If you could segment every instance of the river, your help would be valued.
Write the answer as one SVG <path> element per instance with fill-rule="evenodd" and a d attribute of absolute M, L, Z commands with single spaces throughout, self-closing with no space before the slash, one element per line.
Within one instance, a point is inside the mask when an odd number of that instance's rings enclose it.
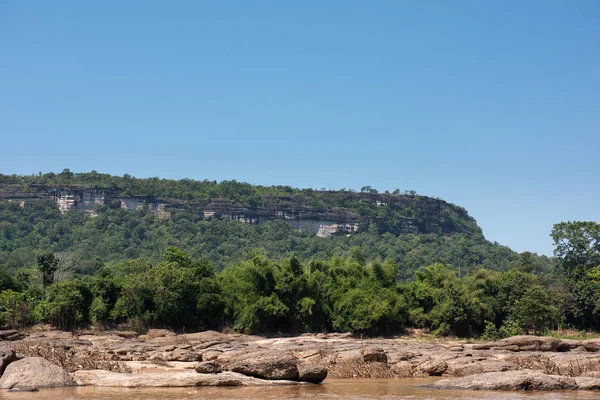
<path fill-rule="evenodd" d="M 106 388 L 85 387 L 61 389 L 47 389 L 32 393 L 0 392 L 0 399 L 5 400 L 160 400 L 184 400 L 267 399 L 382 399 L 389 400 L 402 399 L 430 399 L 434 400 L 451 399 L 493 399 L 506 400 L 510 399 L 539 400 L 598 399 L 598 393 L 581 391 L 547 392 L 495 392 L 453 391 L 436 390 L 419 387 L 436 379 L 361 379 L 351 380 L 329 379 L 320 385 L 310 385 L 267 387 L 204 387 L 200 388 L 140 389 Z"/>

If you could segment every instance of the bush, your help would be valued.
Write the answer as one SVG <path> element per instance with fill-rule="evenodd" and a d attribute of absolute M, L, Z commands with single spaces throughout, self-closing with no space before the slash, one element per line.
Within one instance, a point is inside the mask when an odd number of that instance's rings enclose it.
<path fill-rule="evenodd" d="M 480 338 L 485 340 L 496 339 L 500 336 L 498 331 L 494 323 L 489 321 L 486 321 L 484 330 L 480 337 Z"/>
<path fill-rule="evenodd" d="M 68 281 L 47 286 L 47 297 L 37 305 L 35 311 L 38 321 L 52 324 L 59 329 L 67 330 L 76 328 L 88 320 L 90 306 L 92 295 L 87 285 L 80 281 Z"/>
<path fill-rule="evenodd" d="M 34 322 L 33 313 L 33 309 L 36 301 L 26 293 L 15 292 L 15 291 L 9 289 L 1 292 L 0 295 L 0 320 L 2 324 L 14 329 L 20 329 Z"/>
<path fill-rule="evenodd" d="M 521 335 L 522 333 L 522 329 L 520 325 L 517 321 L 510 320 L 506 320 L 502 325 L 499 330 L 498 332 L 500 337 L 504 338 Z"/>

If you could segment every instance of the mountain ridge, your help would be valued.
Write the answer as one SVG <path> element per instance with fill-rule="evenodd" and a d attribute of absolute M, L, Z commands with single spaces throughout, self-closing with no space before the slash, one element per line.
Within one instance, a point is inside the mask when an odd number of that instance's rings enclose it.
<path fill-rule="evenodd" d="M 437 198 L 418 195 L 413 191 L 409 193 L 378 193 L 370 187 L 364 187 L 360 192 L 349 190 L 332 191 L 308 189 L 296 189 L 289 186 L 263 186 L 231 181 L 227 181 L 159 180 L 155 178 L 137 179 L 126 174 L 122 177 L 93 173 L 73 174 L 65 170 L 60 174 L 49 174 L 33 176 L 0 175 L 0 200 L 22 202 L 23 206 L 28 202 L 49 198 L 58 204 L 61 212 L 74 211 L 92 211 L 102 206 L 129 209 L 148 209 L 163 217 L 170 217 L 172 213 L 195 213 L 207 218 L 224 218 L 254 224 L 276 219 L 284 219 L 300 228 L 304 227 L 316 232 L 322 226 L 329 227 L 336 225 L 344 232 L 355 232 L 374 224 L 380 234 L 388 232 L 396 235 L 409 233 L 426 234 L 481 233 L 481 229 L 465 209 Z M 315 221 L 312 225 L 301 221 Z"/>

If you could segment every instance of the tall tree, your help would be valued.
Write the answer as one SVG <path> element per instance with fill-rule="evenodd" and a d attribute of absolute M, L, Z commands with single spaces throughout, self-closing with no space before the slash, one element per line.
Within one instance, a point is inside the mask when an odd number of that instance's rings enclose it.
<path fill-rule="evenodd" d="M 583 327 L 598 326 L 598 315 L 596 311 L 596 301 L 599 288 L 598 282 L 590 278 L 589 273 L 600 266 L 600 223 L 576 221 L 555 224 L 551 234 L 555 245 L 554 255 L 559 258 L 561 267 L 566 276 L 569 288 L 578 305 L 574 312 L 574 316 L 579 318 Z"/>
<path fill-rule="evenodd" d="M 46 287 L 50 285 L 54 282 L 54 275 L 57 270 L 59 265 L 59 261 L 52 252 L 45 252 L 37 255 L 37 262 L 38 268 L 42 274 L 42 278 L 43 286 Z"/>

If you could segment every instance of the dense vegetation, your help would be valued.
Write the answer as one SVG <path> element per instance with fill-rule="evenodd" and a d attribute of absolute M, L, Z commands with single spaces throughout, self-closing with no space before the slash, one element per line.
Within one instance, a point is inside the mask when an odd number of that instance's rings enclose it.
<path fill-rule="evenodd" d="M 57 189 L 66 190 L 92 189 L 105 191 L 113 196 L 135 196 L 166 203 L 179 211 L 201 214 L 203 207 L 214 202 L 254 210 L 261 208 L 290 211 L 295 209 L 329 211 L 336 210 L 350 213 L 364 231 L 371 225 L 379 234 L 390 233 L 396 235 L 407 232 L 407 225 L 421 233 L 450 234 L 456 233 L 481 234 L 481 230 L 465 209 L 438 199 L 419 195 L 411 190 L 401 193 L 399 189 L 382 193 L 368 186 L 363 187 L 360 192 L 342 189 L 337 191 L 305 189 L 296 189 L 289 186 L 262 186 L 232 181 L 221 181 L 170 180 L 154 178 L 139 179 L 126 175 L 119 177 L 94 172 L 73 174 L 68 169 L 59 174 L 50 173 L 29 176 L 5 175 L 0 174 L 0 197 L 3 191 L 20 192 L 26 196 L 47 193 Z"/>
<path fill-rule="evenodd" d="M 398 282 L 398 265 L 388 260 L 368 262 L 357 247 L 351 257 L 301 263 L 294 255 L 277 262 L 260 251 L 251 251 L 244 261 L 237 263 L 217 274 L 208 260 L 196 260 L 178 248 L 168 247 L 157 264 L 138 259 L 101 267 L 94 276 L 57 280 L 58 262 L 53 253 L 38 254 L 36 274 L 15 279 L 5 273 L 2 277 L 2 291 L 0 295 L 0 317 L 6 325 L 20 327 L 35 322 L 46 322 L 63 329 L 73 329 L 89 322 L 106 327 L 122 326 L 139 330 L 157 326 L 183 330 L 229 327 L 242 332 L 298 332 L 345 331 L 370 335 L 398 333 L 408 326 L 427 328 L 437 334 L 463 336 L 483 335 L 489 337 L 507 336 L 523 332 L 538 333 L 565 323 L 596 326 L 600 315 L 600 266 L 588 268 L 584 282 L 575 277 L 564 280 L 536 275 L 533 257 L 527 253 L 521 255 L 514 269 L 502 272 L 479 268 L 460 278 L 448 267 L 438 263 L 417 269 L 414 281 Z M 564 270 L 572 276 L 588 264 L 569 264 L 574 255 L 567 249 L 560 261 Z M 579 296 L 581 285 L 587 285 L 591 297 Z M 598 261 L 597 250 L 590 261 L 590 266 Z M 561 226 L 557 226 L 555 234 L 560 235 Z M 597 224 L 591 228 L 600 232 Z"/>
<path fill-rule="evenodd" d="M 414 234 L 394 235 L 390 233 L 380 234 L 374 228 L 351 236 L 337 235 L 329 239 L 320 238 L 309 232 L 300 232 L 281 219 L 256 226 L 247 225 L 237 221 L 203 220 L 201 216 L 193 214 L 176 214 L 170 219 L 160 219 L 151 213 L 102 207 L 94 219 L 83 213 L 60 213 L 52 202 L 30 203 L 22 210 L 17 203 L 0 202 L 0 264 L 12 273 L 34 267 L 36 254 L 41 251 L 53 251 L 61 260 L 60 274 L 93 274 L 101 265 L 137 258 L 143 258 L 155 262 L 168 246 L 175 246 L 185 250 L 195 258 L 208 258 L 219 271 L 235 262 L 244 259 L 247 253 L 256 248 L 262 248 L 270 258 L 281 259 L 293 251 L 301 261 L 326 260 L 333 256 L 349 256 L 354 247 L 359 247 L 367 259 L 390 259 L 400 265 L 399 278 L 410 279 L 417 268 L 438 262 L 455 267 L 463 274 L 478 266 L 496 270 L 507 270 L 516 262 L 518 255 L 506 247 L 488 242 L 480 235 L 461 233 L 444 236 L 431 234 L 423 235 Z M 548 260 L 540 257 L 540 263 L 548 264 Z"/>
<path fill-rule="evenodd" d="M 171 219 L 160 219 L 152 213 L 100 207 L 94 219 L 85 213 L 60 213 L 54 203 L 40 200 L 22 208 L 16 203 L 0 202 L 0 318 L 3 325 L 21 327 L 38 322 L 50 323 L 67 330 L 91 323 L 106 327 L 122 326 L 140 330 L 150 327 L 167 327 L 178 330 L 230 327 L 243 332 L 294 332 L 347 331 L 372 335 L 402 332 L 403 327 L 424 327 L 437 334 L 497 337 L 523 332 L 538 333 L 558 325 L 589 329 L 600 327 L 600 225 L 590 222 L 558 223 L 551 232 L 557 248 L 555 260 L 529 253 L 518 254 L 503 246 L 488 242 L 465 211 L 460 219 L 462 228 L 449 233 L 403 234 L 384 229 L 386 218 L 393 218 L 394 209 L 381 207 L 370 218 L 381 219 L 348 236 L 344 234 L 325 239 L 295 229 L 281 219 L 256 226 L 225 220 L 206 220 L 194 213 L 174 213 Z M 151 189 L 154 194 L 199 200 L 221 195 L 247 204 L 281 192 L 299 190 L 285 187 L 260 187 L 232 182 L 141 180 L 97 174 L 63 173 L 22 177 L 0 176 L 0 184 L 31 190 L 32 185 L 106 185 L 137 194 Z M 318 201 L 331 200 L 332 192 L 303 192 Z M 455 215 L 462 213 L 461 208 L 452 205 Z M 362 190 L 370 195 L 375 190 L 367 187 Z"/>

